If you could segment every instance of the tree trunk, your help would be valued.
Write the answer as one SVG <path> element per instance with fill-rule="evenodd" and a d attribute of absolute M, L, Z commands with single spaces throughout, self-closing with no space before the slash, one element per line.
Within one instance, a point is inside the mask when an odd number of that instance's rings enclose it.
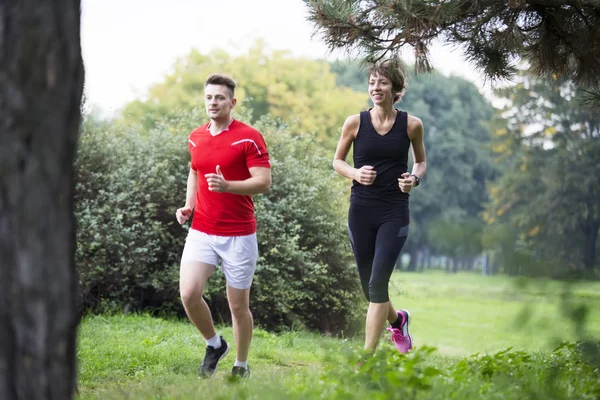
<path fill-rule="evenodd" d="M 425 247 L 424 250 L 424 258 L 422 266 L 422 269 L 425 270 L 430 269 L 431 263 L 431 252 L 429 247 Z"/>
<path fill-rule="evenodd" d="M 409 254 L 410 257 L 408 266 L 407 267 L 407 271 L 412 272 L 416 271 L 417 263 L 417 258 L 416 254 L 417 252 L 415 250 L 411 249 L 408 254 Z"/>
<path fill-rule="evenodd" d="M 424 258 L 424 254 L 422 249 L 418 249 L 416 257 L 417 257 L 417 263 L 415 271 L 421 270 L 423 266 Z"/>
<path fill-rule="evenodd" d="M 396 261 L 395 268 L 397 270 L 402 270 L 402 258 L 403 254 L 401 253 L 400 253 Z"/>
<path fill-rule="evenodd" d="M 482 275 L 489 275 L 488 267 L 489 255 L 487 251 L 486 250 L 483 254 L 482 261 Z"/>
<path fill-rule="evenodd" d="M 475 258 L 474 257 L 470 257 L 467 261 L 467 271 L 473 271 L 474 269 L 475 262 Z"/>
<path fill-rule="evenodd" d="M 0 295 L 0 399 L 34 400 L 41 399 L 69 399 L 73 397 L 76 381 L 76 340 L 77 312 L 76 308 L 77 278 L 74 264 L 75 230 L 72 210 L 73 190 L 73 162 L 80 122 L 80 108 L 83 86 L 83 68 L 80 43 L 80 0 L 24 0 L 0 2 Z"/>
<path fill-rule="evenodd" d="M 585 236 L 583 246 L 583 258 L 584 270 L 586 274 L 593 275 L 594 269 L 596 265 L 596 249 L 600 224 L 595 221 L 591 221 L 586 224 L 585 228 Z"/>

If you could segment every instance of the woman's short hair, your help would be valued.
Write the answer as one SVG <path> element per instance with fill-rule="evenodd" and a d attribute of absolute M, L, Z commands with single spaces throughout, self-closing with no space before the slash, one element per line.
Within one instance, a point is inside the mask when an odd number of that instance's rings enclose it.
<path fill-rule="evenodd" d="M 392 84 L 392 89 L 395 94 L 394 99 L 394 103 L 401 99 L 405 92 L 407 85 L 407 81 L 404 66 L 401 60 L 390 59 L 380 62 L 371 64 L 368 68 L 367 80 L 373 75 L 383 76 L 389 79 Z"/>

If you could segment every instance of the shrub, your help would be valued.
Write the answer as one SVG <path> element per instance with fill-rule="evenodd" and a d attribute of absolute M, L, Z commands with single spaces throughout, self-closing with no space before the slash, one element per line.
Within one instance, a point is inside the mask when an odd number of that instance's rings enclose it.
<path fill-rule="evenodd" d="M 90 121 L 84 123 L 76 161 L 76 187 L 75 210 L 78 227 L 76 259 L 79 273 L 83 307 L 95 311 L 126 308 L 135 310 L 152 309 L 170 313 L 184 313 L 178 296 L 178 267 L 186 232 L 174 220 L 174 211 L 183 204 L 188 167 L 187 135 L 204 116 L 193 110 L 160 123 L 149 132 L 134 124 L 101 123 Z M 273 185 L 268 195 L 255 196 L 260 256 L 251 297 L 251 305 L 257 324 L 270 329 L 280 329 L 294 325 L 336 333 L 353 331 L 358 316 L 360 291 L 348 244 L 345 217 L 348 194 L 343 180 L 334 175 L 330 167 L 330 154 L 325 154 L 310 135 L 294 135 L 282 124 L 263 118 L 254 125 L 265 135 L 273 165 Z M 222 272 L 218 270 L 209 282 L 205 295 L 217 319 L 229 320 Z"/>

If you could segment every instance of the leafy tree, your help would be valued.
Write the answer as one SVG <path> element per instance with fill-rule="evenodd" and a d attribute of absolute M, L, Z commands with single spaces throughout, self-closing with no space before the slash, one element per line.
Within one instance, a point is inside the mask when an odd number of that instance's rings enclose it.
<path fill-rule="evenodd" d="M 515 242 L 538 260 L 563 269 L 565 264 L 572 270 L 584 270 L 588 275 L 592 275 L 597 262 L 598 234 L 600 227 L 600 166 L 600 119 L 578 106 L 578 98 L 583 94 L 572 81 L 554 81 L 549 83 L 524 74 L 517 85 L 497 92 L 509 101 L 502 113 L 507 120 L 507 127 L 496 130 L 494 149 L 504 162 L 505 172 L 502 178 L 490 188 L 491 200 L 486 216 L 490 224 L 508 224 L 516 233 Z"/>
<path fill-rule="evenodd" d="M 76 335 L 77 323 L 76 302 L 77 280 L 74 262 L 75 227 L 72 209 L 73 176 L 73 161 L 79 126 L 84 74 L 80 43 L 80 1 L 41 1 L 2 2 L 0 9 L 0 55 L 0 205 L 0 399 L 32 400 L 72 398 L 76 383 Z"/>
<path fill-rule="evenodd" d="M 195 50 L 175 63 L 172 73 L 168 74 L 162 82 L 151 87 L 145 100 L 138 100 L 127 105 L 122 113 L 127 121 L 143 121 L 147 127 L 154 126 L 156 120 L 203 104 L 204 79 L 211 73 L 219 72 L 231 75 L 237 82 L 236 97 L 248 108 L 252 110 L 252 117 L 256 119 L 267 114 L 276 119 L 287 121 L 293 131 L 303 133 L 310 132 L 315 134 L 321 141 L 330 143 L 337 138 L 339 130 L 347 115 L 367 106 L 367 96 L 349 89 L 336 86 L 335 77 L 327 62 L 293 57 L 286 51 L 270 51 L 259 41 L 247 54 L 233 57 L 222 51 L 215 51 L 209 54 L 201 54 Z"/>
<path fill-rule="evenodd" d="M 420 0 L 304 0 L 308 7 L 309 17 L 327 45 L 332 49 L 343 48 L 349 50 L 357 50 L 368 57 L 377 59 L 390 54 L 396 54 L 407 45 L 414 49 L 417 71 L 430 71 L 429 47 L 433 39 L 439 39 L 461 47 L 470 60 L 492 79 L 506 78 L 514 74 L 517 60 L 526 58 L 531 64 L 531 72 L 538 77 L 554 75 L 562 79 L 571 79 L 582 87 L 590 87 L 589 94 L 592 105 L 600 110 L 600 2 L 596 0 Z"/>

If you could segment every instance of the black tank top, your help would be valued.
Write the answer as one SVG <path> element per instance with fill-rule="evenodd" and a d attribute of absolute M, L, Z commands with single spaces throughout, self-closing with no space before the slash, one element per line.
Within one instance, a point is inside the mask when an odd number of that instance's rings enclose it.
<path fill-rule="evenodd" d="M 408 136 L 407 127 L 408 113 L 397 110 L 396 119 L 390 131 L 383 136 L 377 133 L 372 123 L 369 111 L 360 112 L 360 126 L 354 142 L 353 157 L 355 169 L 370 164 L 377 173 L 376 179 L 372 185 L 364 186 L 353 180 L 350 202 L 356 204 L 379 206 L 398 206 L 408 208 L 409 194 L 401 192 L 398 183 L 398 178 L 407 171 L 408 153 L 410 146 L 410 140 Z"/>

